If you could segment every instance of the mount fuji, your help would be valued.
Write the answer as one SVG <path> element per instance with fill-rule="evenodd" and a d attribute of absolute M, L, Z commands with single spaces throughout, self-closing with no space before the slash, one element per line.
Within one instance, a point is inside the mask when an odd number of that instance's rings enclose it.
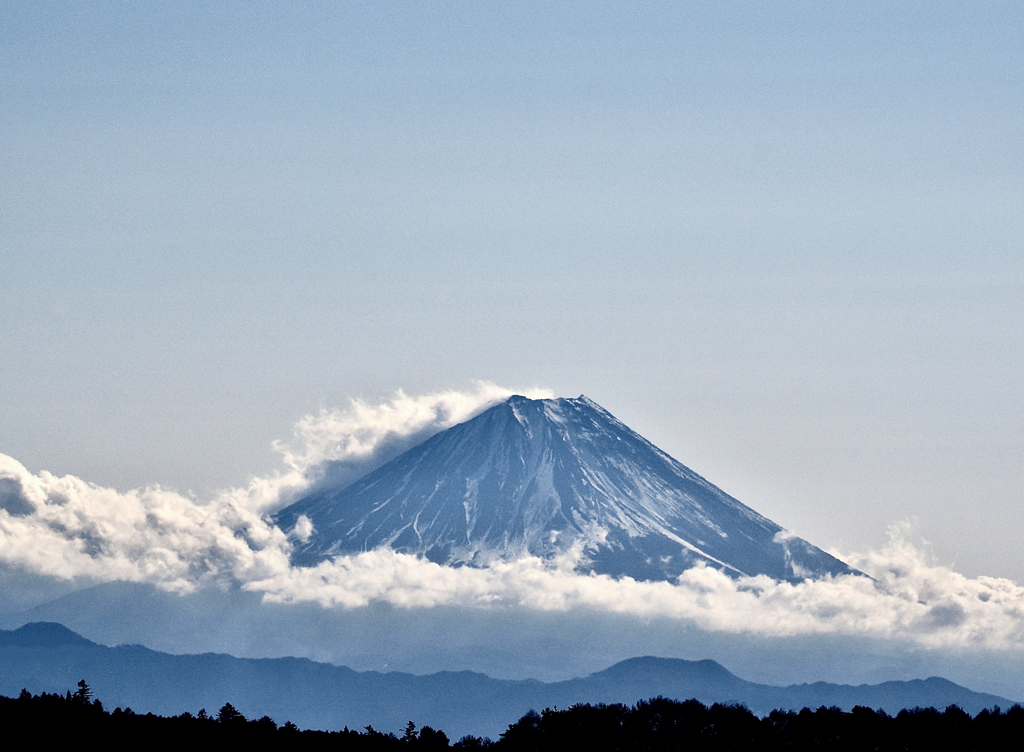
<path fill-rule="evenodd" d="M 587 397 L 535 400 L 516 395 L 469 420 L 437 434 L 356 481 L 339 488 L 324 482 L 277 515 L 276 522 L 289 530 L 304 516 L 313 524 L 313 533 L 293 551 L 295 563 L 311 564 L 329 557 L 385 547 L 449 565 L 481 566 L 493 561 L 531 555 L 549 559 L 566 556 L 578 571 L 645 580 L 671 580 L 692 566 L 707 565 L 733 576 L 766 575 L 779 580 L 799 581 L 807 578 L 856 573 L 852 568 L 742 504 L 650 443 Z"/>

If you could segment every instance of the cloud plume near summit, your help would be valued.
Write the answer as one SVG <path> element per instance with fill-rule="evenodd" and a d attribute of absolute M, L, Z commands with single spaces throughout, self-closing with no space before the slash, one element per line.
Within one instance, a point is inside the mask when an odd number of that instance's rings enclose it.
<path fill-rule="evenodd" d="M 183 594 L 219 582 L 232 582 L 275 603 L 315 603 L 326 609 L 354 609 L 380 602 L 403 608 L 461 606 L 558 612 L 576 609 L 680 620 L 711 631 L 779 636 L 830 634 L 909 639 L 925 647 L 970 647 L 1024 652 L 1024 588 L 1006 579 L 965 576 L 929 561 L 920 548 L 909 543 L 905 526 L 894 527 L 889 544 L 877 551 L 841 554 L 841 558 L 872 577 L 841 576 L 797 583 L 778 582 L 764 576 L 732 578 L 706 565 L 689 569 L 675 582 L 646 582 L 575 573 L 573 554 L 552 562 L 530 557 L 479 568 L 443 566 L 388 550 L 377 550 L 305 567 L 292 566 L 289 556 L 294 538 L 308 535 L 308 529 L 280 530 L 268 516 L 327 474 L 334 479 L 357 478 L 432 434 L 463 421 L 516 392 L 483 382 L 472 390 L 411 397 L 402 393 L 379 405 L 354 400 L 348 407 L 300 419 L 290 442 L 277 444 L 285 465 L 282 472 L 201 501 L 155 485 L 122 493 L 73 477 L 30 472 L 13 458 L 0 454 L 0 568 L 87 585 L 111 581 L 143 582 Z M 526 396 L 549 397 L 549 393 L 535 389 Z"/>

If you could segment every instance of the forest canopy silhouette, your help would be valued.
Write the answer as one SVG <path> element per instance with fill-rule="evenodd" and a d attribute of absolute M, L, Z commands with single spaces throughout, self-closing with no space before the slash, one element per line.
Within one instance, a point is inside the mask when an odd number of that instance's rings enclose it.
<path fill-rule="evenodd" d="M 493 748 L 496 752 L 533 752 L 605 749 L 623 752 L 656 752 L 667 750 L 753 752 L 783 750 L 931 750 L 941 746 L 965 751 L 1016 749 L 1024 735 L 1024 709 L 1017 704 L 1008 710 L 983 710 L 973 717 L 957 707 L 904 710 L 894 716 L 857 705 L 848 713 L 835 707 L 773 712 L 760 718 L 741 705 L 714 704 L 708 707 L 696 700 L 677 701 L 660 697 L 627 705 L 620 704 L 576 705 L 566 709 L 531 710 L 502 733 L 497 741 L 467 735 L 453 744 L 443 731 L 409 722 L 401 735 L 374 729 L 329 731 L 302 730 L 290 722 L 279 725 L 267 716 L 252 721 L 227 702 L 212 716 L 204 708 L 195 715 L 187 712 L 171 717 L 135 713 L 129 708 L 107 711 L 83 679 L 75 692 L 32 694 L 24 689 L 18 698 L 0 697 L 0 723 L 12 738 L 32 739 L 46 749 L 90 743 L 112 748 L 180 749 L 184 745 L 196 750 L 229 748 L 315 750 L 424 750 Z"/>

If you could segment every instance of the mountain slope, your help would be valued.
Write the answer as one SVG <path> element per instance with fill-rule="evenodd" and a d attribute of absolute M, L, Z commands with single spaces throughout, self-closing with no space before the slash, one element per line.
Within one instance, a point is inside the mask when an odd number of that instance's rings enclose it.
<path fill-rule="evenodd" d="M 136 711 L 172 715 L 205 708 L 212 713 L 229 701 L 250 719 L 268 715 L 280 723 L 290 720 L 303 727 L 328 729 L 374 727 L 383 731 L 399 731 L 409 720 L 443 730 L 453 739 L 468 734 L 496 736 L 530 709 L 600 702 L 632 703 L 659 695 L 678 700 L 695 698 L 703 702 L 740 702 L 755 712 L 835 705 L 847 710 L 858 704 L 895 713 L 906 707 L 945 707 L 953 703 L 973 714 L 984 708 L 1012 706 L 1006 698 L 974 692 L 940 678 L 859 686 L 820 683 L 778 687 L 743 681 L 715 662 L 646 657 L 627 660 L 587 677 L 550 683 L 528 680 L 497 680 L 476 672 L 440 672 L 423 676 L 400 673 L 357 672 L 349 668 L 294 658 L 242 659 L 223 654 L 173 655 L 137 646 L 104 647 L 78 636 L 52 644 L 24 638 L 60 625 L 29 625 L 10 632 L 0 631 L 0 695 L 15 696 L 23 689 L 64 693 L 84 678 L 107 708 L 130 706 Z"/>
<path fill-rule="evenodd" d="M 799 580 L 805 577 L 851 573 L 851 568 L 747 507 L 648 442 L 588 398 L 533 400 L 517 396 L 435 436 L 345 488 L 319 487 L 277 515 L 278 524 L 289 529 L 304 515 L 314 524 L 315 534 L 295 551 L 296 562 L 311 563 L 336 554 L 354 553 L 384 546 L 442 563 L 481 565 L 498 558 L 576 556 L 579 570 L 650 580 L 670 579 L 700 562 L 736 575 L 765 574 L 777 579 Z"/>
<path fill-rule="evenodd" d="M 51 648 L 70 646 L 85 647 L 95 646 L 96 644 L 58 623 L 50 622 L 31 622 L 16 630 L 6 631 L 0 629 L 0 647 Z"/>

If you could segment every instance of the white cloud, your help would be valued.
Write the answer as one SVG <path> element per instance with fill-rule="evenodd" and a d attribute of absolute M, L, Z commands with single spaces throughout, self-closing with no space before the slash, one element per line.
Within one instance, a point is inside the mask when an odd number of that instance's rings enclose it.
<path fill-rule="evenodd" d="M 275 447 L 282 452 L 286 464 L 294 470 L 303 472 L 327 462 L 367 462 L 391 442 L 413 436 L 417 442 L 433 434 L 467 420 L 488 407 L 517 394 L 534 399 L 551 398 L 555 395 L 548 390 L 534 389 L 518 391 L 501 387 L 490 382 L 476 382 L 475 390 L 468 392 L 450 391 L 416 397 L 409 397 L 401 391 L 388 403 L 373 406 L 354 398 L 347 409 L 323 410 L 317 415 L 306 416 L 297 422 L 292 443 L 276 442 Z"/>
<path fill-rule="evenodd" d="M 271 513 L 289 504 L 313 483 L 324 479 L 340 486 L 347 485 L 440 431 L 467 420 L 491 406 L 516 394 L 536 399 L 553 397 L 553 392 L 542 389 L 513 390 L 480 380 L 471 391 L 449 391 L 412 397 L 399 390 L 391 401 L 375 405 L 353 398 L 345 409 L 321 410 L 317 415 L 306 415 L 296 423 L 291 441 L 274 441 L 274 448 L 281 454 L 287 470 L 270 477 L 253 479 L 247 487 L 227 492 L 239 503 L 262 513 Z"/>
<path fill-rule="evenodd" d="M 1009 580 L 988 577 L 968 578 L 945 567 L 927 563 L 921 551 L 896 534 L 884 550 L 847 558 L 876 579 L 852 575 L 793 583 L 774 581 L 764 576 L 734 579 L 711 567 L 699 566 L 685 572 L 676 583 L 646 582 L 575 573 L 568 562 L 552 563 L 533 558 L 494 563 L 484 568 L 450 568 L 388 550 L 378 550 L 325 562 L 313 568 L 292 568 L 268 580 L 251 581 L 244 586 L 275 602 L 315 601 L 326 607 L 361 607 L 378 600 L 402 607 L 499 604 L 548 611 L 582 608 L 647 617 L 677 618 L 707 630 L 781 637 L 814 634 L 834 634 L 911 639 L 926 647 L 975 647 L 995 649 L 1024 649 L 1024 589 Z"/>
<path fill-rule="evenodd" d="M 317 467 L 334 461 L 357 471 L 385 456 L 405 439 L 416 439 L 464 420 L 513 392 L 481 383 L 472 393 L 451 392 L 414 398 L 399 393 L 390 403 L 373 406 L 354 400 L 349 409 L 306 417 L 298 424 L 292 444 L 282 449 L 289 469 L 202 502 L 157 486 L 122 493 L 69 476 L 34 475 L 12 458 L 0 454 L 0 565 L 82 584 L 112 581 L 148 582 L 168 590 L 185 592 L 222 579 L 234 582 L 274 603 L 318 603 L 325 608 L 359 608 L 378 601 L 401 607 L 467 606 L 480 608 L 507 607 L 551 612 L 578 609 L 681 620 L 710 631 L 778 636 L 829 634 L 911 639 L 926 647 L 972 647 L 1024 651 L 1024 588 L 1008 580 L 988 577 L 970 578 L 931 562 L 900 528 L 884 549 L 841 557 L 874 578 L 847 576 L 793 584 L 760 577 L 734 579 L 703 565 L 687 571 L 674 583 L 655 583 L 577 574 L 571 556 L 553 562 L 529 558 L 477 568 L 453 568 L 382 549 L 302 568 L 289 564 L 290 537 L 272 524 L 266 514 L 309 485 Z M 290 531 L 291 539 L 309 537 L 309 521 Z"/>
<path fill-rule="evenodd" d="M 286 536 L 247 505 L 245 493 L 227 493 L 205 504 L 156 486 L 122 493 L 85 482 L 72 476 L 57 477 L 45 472 L 33 475 L 14 459 L 0 454 L 0 477 L 7 481 L 8 489 L 33 510 L 27 514 L 0 510 L 0 561 L 29 571 L 66 580 L 97 582 L 118 580 L 154 583 L 171 590 L 188 591 L 220 576 L 242 581 L 267 576 L 288 567 Z"/>
<path fill-rule="evenodd" d="M 0 454 L 0 562 L 64 580 L 149 582 L 172 590 L 187 591 L 222 576 L 245 582 L 288 572 L 289 538 L 269 521 L 267 514 L 288 503 L 315 481 L 320 467 L 331 464 L 333 474 L 365 472 L 386 459 L 406 440 L 416 441 L 465 420 L 493 404 L 518 392 L 533 397 L 551 397 L 543 390 L 514 391 L 479 381 L 471 392 L 450 391 L 413 398 L 400 392 L 389 402 L 374 406 L 354 399 L 348 409 L 328 411 L 299 420 L 290 446 L 279 446 L 288 469 L 271 477 L 252 479 L 247 486 L 220 492 L 211 500 L 199 501 L 156 485 L 123 493 L 70 476 L 56 477 L 46 471 L 34 476 L 13 458 Z M 313 531 L 308 521 L 290 532 L 293 538 L 307 537 Z"/>

